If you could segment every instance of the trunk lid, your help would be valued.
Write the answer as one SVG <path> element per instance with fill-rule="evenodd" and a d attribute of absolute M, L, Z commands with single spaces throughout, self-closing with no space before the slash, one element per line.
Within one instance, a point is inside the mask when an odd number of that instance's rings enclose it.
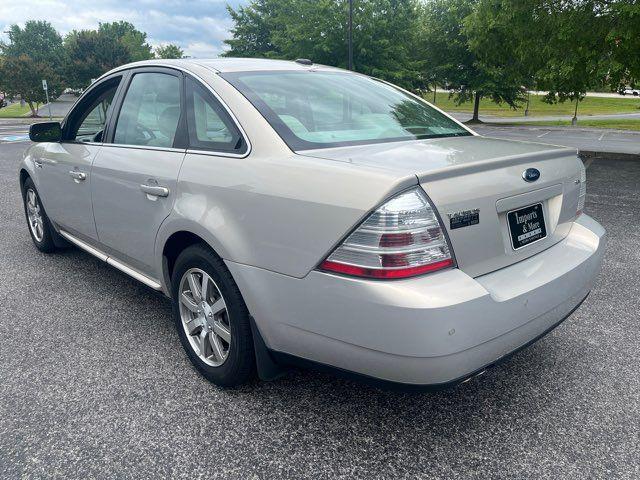
<path fill-rule="evenodd" d="M 479 276 L 520 261 L 548 248 L 564 238 L 568 233 L 576 216 L 581 163 L 574 149 L 550 145 L 505 140 L 475 136 L 378 144 L 306 151 L 300 154 L 394 171 L 400 176 L 416 175 L 419 182 L 436 207 L 449 236 L 458 267 L 471 276 Z M 540 203 L 544 221 L 545 237 L 517 249 L 513 246 L 507 213 Z M 523 172 L 529 168 L 538 169 L 540 178 L 529 183 L 523 179 Z M 523 216 L 516 217 L 514 212 L 511 221 L 517 223 Z M 515 226 L 516 238 L 522 233 Z M 529 210 L 522 213 L 528 216 Z"/>

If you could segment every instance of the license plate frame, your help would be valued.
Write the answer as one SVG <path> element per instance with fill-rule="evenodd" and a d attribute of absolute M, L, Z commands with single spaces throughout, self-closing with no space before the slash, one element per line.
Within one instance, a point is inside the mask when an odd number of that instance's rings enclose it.
<path fill-rule="evenodd" d="M 531 245 L 546 238 L 547 235 L 543 204 L 540 202 L 512 210 L 507 213 L 507 221 L 512 249 L 516 251 Z"/>

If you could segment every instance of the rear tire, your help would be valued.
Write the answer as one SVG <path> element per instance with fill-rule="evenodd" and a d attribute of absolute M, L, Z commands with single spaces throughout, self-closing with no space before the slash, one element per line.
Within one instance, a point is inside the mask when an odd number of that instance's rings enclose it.
<path fill-rule="evenodd" d="M 30 235 L 35 246 L 43 253 L 52 253 L 56 251 L 56 245 L 54 241 L 55 230 L 54 230 L 43 206 L 36 188 L 31 178 L 27 178 L 24 183 L 22 191 L 24 209 Z"/>
<path fill-rule="evenodd" d="M 185 249 L 177 258 L 171 280 L 171 293 L 174 319 L 180 340 L 191 362 L 200 373 L 211 382 L 222 387 L 234 387 L 245 383 L 255 376 L 256 364 L 248 310 L 233 278 L 222 260 L 203 244 L 196 244 Z"/>

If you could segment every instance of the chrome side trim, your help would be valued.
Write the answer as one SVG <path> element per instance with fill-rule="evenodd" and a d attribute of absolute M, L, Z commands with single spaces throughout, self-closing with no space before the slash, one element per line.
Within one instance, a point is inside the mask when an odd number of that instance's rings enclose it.
<path fill-rule="evenodd" d="M 223 152 L 204 150 L 187 149 L 186 153 L 188 154 L 203 155 L 220 157 L 241 158 L 247 157 L 248 153 L 238 154 L 228 152 Z"/>
<path fill-rule="evenodd" d="M 116 268 L 126 274 L 146 285 L 155 290 L 161 290 L 161 285 L 156 281 L 140 273 L 123 263 L 119 261 L 112 257 L 107 257 L 106 263 Z"/>
<path fill-rule="evenodd" d="M 102 261 L 106 263 L 108 256 L 99 250 L 80 240 L 65 231 L 61 230 L 59 232 L 61 236 L 68 240 L 75 245 L 93 255 Z"/>
<path fill-rule="evenodd" d="M 101 146 L 109 148 L 124 148 L 141 150 L 160 151 L 172 152 L 181 153 L 185 153 L 186 149 L 182 148 L 164 147 L 160 147 L 144 145 L 117 144 L 115 143 L 105 143 Z"/>
<path fill-rule="evenodd" d="M 160 283 L 153 279 L 144 275 L 116 259 L 91 246 L 85 242 L 75 237 L 64 230 L 59 230 L 60 235 L 72 243 L 104 262 L 112 266 L 133 278 L 153 289 L 159 291 L 163 288 Z"/>

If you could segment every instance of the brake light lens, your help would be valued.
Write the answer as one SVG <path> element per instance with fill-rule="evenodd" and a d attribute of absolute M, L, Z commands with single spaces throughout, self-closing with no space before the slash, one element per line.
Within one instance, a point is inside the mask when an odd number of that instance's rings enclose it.
<path fill-rule="evenodd" d="M 584 208 L 585 204 L 586 194 L 586 170 L 584 164 L 580 160 L 580 169 L 579 176 L 580 184 L 578 196 L 578 200 L 576 216 L 578 216 L 583 213 Z"/>
<path fill-rule="evenodd" d="M 444 231 L 428 199 L 421 188 L 418 187 L 400 194 L 383 204 L 376 210 L 338 246 L 320 266 L 322 270 L 360 277 L 383 279 L 406 278 L 451 267 L 454 263 Z"/>

